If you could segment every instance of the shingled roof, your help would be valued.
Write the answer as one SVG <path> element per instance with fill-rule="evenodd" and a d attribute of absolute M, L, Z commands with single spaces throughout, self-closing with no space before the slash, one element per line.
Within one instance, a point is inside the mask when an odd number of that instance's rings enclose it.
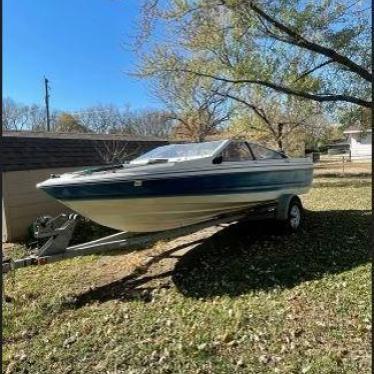
<path fill-rule="evenodd" d="M 126 135 L 78 134 L 46 133 L 18 132 L 4 132 L 0 142 L 1 146 L 0 155 L 0 166 L 2 171 L 10 171 L 31 170 L 49 168 L 91 166 L 96 166 L 114 163 L 123 162 L 158 146 L 168 143 L 164 140 L 156 140 L 151 138 L 141 139 Z"/>

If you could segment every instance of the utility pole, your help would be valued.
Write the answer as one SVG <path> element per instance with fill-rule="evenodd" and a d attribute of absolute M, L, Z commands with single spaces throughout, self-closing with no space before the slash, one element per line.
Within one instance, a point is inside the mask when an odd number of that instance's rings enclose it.
<path fill-rule="evenodd" d="M 45 88 L 45 95 L 46 113 L 47 131 L 50 132 L 50 122 L 49 105 L 49 91 L 48 80 L 45 76 L 44 78 Z"/>

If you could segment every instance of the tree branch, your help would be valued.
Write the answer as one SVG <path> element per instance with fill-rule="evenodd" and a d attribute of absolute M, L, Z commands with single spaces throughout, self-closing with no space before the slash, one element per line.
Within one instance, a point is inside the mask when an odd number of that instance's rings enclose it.
<path fill-rule="evenodd" d="M 219 92 L 217 92 L 217 94 L 231 99 L 241 103 L 245 105 L 254 111 L 254 113 L 264 121 L 273 135 L 275 137 L 276 137 L 276 133 L 270 121 L 264 113 L 263 110 L 260 109 L 255 105 L 244 100 L 236 96 L 227 93 L 223 94 Z"/>
<path fill-rule="evenodd" d="M 307 71 L 301 74 L 295 81 L 296 82 L 310 74 L 319 69 L 333 62 L 335 62 L 334 61 L 330 59 L 322 63 Z"/>
<path fill-rule="evenodd" d="M 372 102 L 368 101 L 355 97 L 347 95 L 333 94 L 313 94 L 296 90 L 288 87 L 265 81 L 252 79 L 240 79 L 236 80 L 217 76 L 211 74 L 193 71 L 188 69 L 177 69 L 177 71 L 196 75 L 216 80 L 227 83 L 238 84 L 255 84 L 273 89 L 279 92 L 286 94 L 308 99 L 319 102 L 335 102 L 339 101 L 348 102 L 359 105 L 364 107 L 371 108 L 372 106 Z"/>
<path fill-rule="evenodd" d="M 254 12 L 271 24 L 276 28 L 286 34 L 292 38 L 291 40 L 287 40 L 286 42 L 317 53 L 325 56 L 337 63 L 347 67 L 350 71 L 357 74 L 367 81 L 371 82 L 374 76 L 367 70 L 361 66 L 357 64 L 347 57 L 340 54 L 334 50 L 320 45 L 314 42 L 308 40 L 289 27 L 276 20 L 266 13 L 251 1 L 250 0 L 249 6 Z"/>

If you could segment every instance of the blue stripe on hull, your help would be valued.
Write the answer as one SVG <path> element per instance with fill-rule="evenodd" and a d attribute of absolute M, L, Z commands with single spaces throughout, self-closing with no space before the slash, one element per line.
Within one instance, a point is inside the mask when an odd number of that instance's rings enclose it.
<path fill-rule="evenodd" d="M 107 183 L 73 185 L 46 187 L 41 188 L 46 192 L 55 198 L 61 200 L 69 200 L 117 198 L 156 197 L 167 196 L 217 194 L 224 194 L 252 192 L 261 192 L 298 187 L 305 187 L 311 184 L 313 171 L 310 169 L 302 170 L 254 171 L 246 173 L 235 173 L 161 179 L 148 180 L 142 181 L 142 186 L 134 186 L 134 181 L 115 181 Z"/>

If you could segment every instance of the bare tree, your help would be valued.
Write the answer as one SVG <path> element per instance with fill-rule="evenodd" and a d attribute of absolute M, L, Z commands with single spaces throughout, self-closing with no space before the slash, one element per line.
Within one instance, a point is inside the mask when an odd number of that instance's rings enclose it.
<path fill-rule="evenodd" d="M 168 119 L 168 114 L 163 111 L 146 109 L 140 110 L 132 110 L 127 106 L 121 110 L 117 107 L 113 105 L 97 105 L 85 109 L 75 114 L 82 124 L 87 128 L 96 133 L 111 134 L 128 134 L 142 136 L 152 136 L 160 138 L 167 138 L 170 131 L 170 122 Z"/>
<path fill-rule="evenodd" d="M 100 142 L 101 146 L 97 145 L 96 148 L 98 153 L 105 164 L 120 164 L 138 155 L 142 147 L 138 144 L 132 148 L 128 142 L 125 143 L 116 139 Z"/>
<path fill-rule="evenodd" d="M 85 108 L 78 112 L 74 114 L 85 127 L 91 131 L 96 133 L 107 134 L 113 133 L 122 132 L 125 126 L 123 120 L 124 120 L 123 115 L 119 109 L 119 108 L 113 105 L 104 105 L 100 104 L 98 105 L 92 106 Z"/>
<path fill-rule="evenodd" d="M 5 98 L 2 102 L 2 126 L 3 130 L 15 130 L 17 131 L 24 130 L 28 125 L 30 110 L 29 106 L 17 103 L 13 100 L 9 98 Z"/>
<path fill-rule="evenodd" d="M 231 117 L 233 108 L 225 96 L 218 93 L 218 86 L 222 92 L 226 92 L 223 85 L 215 85 L 203 79 L 191 79 L 185 76 L 162 75 L 153 81 L 153 93 L 167 108 L 169 113 L 168 116 L 172 121 L 173 137 L 196 141 L 204 141 L 207 136 L 215 134 Z"/>
<path fill-rule="evenodd" d="M 29 127 L 31 131 L 46 131 L 46 108 L 39 105 L 34 104 L 30 106 L 29 115 Z"/>
<path fill-rule="evenodd" d="M 104 134 L 125 134 L 142 137 L 152 137 L 162 139 L 168 138 L 174 124 L 169 111 L 151 109 L 131 110 L 128 105 L 124 109 L 113 105 L 104 105 L 100 104 L 83 109 L 77 112 L 53 111 L 51 114 L 51 122 L 53 131 L 70 132 L 90 132 Z M 4 130 L 21 130 L 42 131 L 46 131 L 46 112 L 44 107 L 39 105 L 34 104 L 30 106 L 17 103 L 13 100 L 9 98 L 3 99 L 2 108 L 2 126 Z"/>
<path fill-rule="evenodd" d="M 168 139 L 170 135 L 173 125 L 170 117 L 171 117 L 169 112 L 161 110 L 149 110 L 145 109 L 145 110 L 131 112 L 127 114 L 126 123 L 126 127 L 127 131 L 133 135 L 141 136 L 149 136 L 161 139 Z"/>

